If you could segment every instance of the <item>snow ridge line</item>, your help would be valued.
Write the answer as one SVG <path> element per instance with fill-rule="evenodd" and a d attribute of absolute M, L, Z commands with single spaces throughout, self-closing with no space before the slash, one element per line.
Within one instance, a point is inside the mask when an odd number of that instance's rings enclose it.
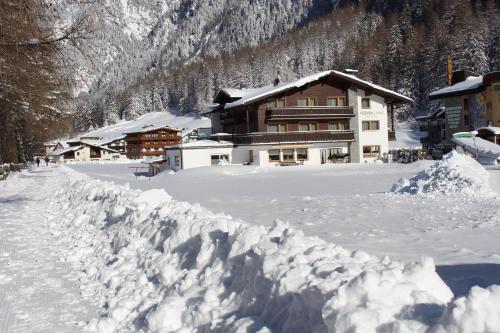
<path fill-rule="evenodd" d="M 73 241 L 68 259 L 80 273 L 83 294 L 98 300 L 103 310 L 103 317 L 90 322 L 87 329 L 98 332 L 248 332 L 375 332 L 381 328 L 386 332 L 445 332 L 460 324 L 454 309 L 467 307 L 468 299 L 447 306 L 453 294 L 435 272 L 432 259 L 424 259 L 418 263 L 405 264 L 373 256 L 361 251 L 351 251 L 315 238 L 308 237 L 278 221 L 270 228 L 243 225 L 222 214 L 216 214 L 196 205 L 175 201 L 163 190 L 138 191 L 111 183 L 90 179 L 64 167 L 56 185 L 59 189 L 50 205 L 52 227 L 60 231 L 62 237 Z M 479 299 L 489 303 L 499 293 L 497 289 L 481 290 Z M 492 316 L 481 319 L 486 326 Z M 464 311 L 466 318 L 471 311 Z"/>

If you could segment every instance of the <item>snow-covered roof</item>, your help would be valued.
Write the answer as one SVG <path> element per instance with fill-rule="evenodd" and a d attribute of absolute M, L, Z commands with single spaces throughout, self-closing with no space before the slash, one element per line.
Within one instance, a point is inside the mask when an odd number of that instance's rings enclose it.
<path fill-rule="evenodd" d="M 440 97 L 444 97 L 447 95 L 452 95 L 462 93 L 464 93 L 468 91 L 472 91 L 479 88 L 483 85 L 483 76 L 468 76 L 466 80 L 444 88 L 440 89 L 429 94 L 429 96 L 435 98 Z"/>
<path fill-rule="evenodd" d="M 84 147 L 82 146 L 75 146 L 71 147 L 68 147 L 61 149 L 56 150 L 50 153 L 50 155 L 55 156 L 61 155 L 68 152 L 75 151 L 76 151 L 80 149 Z"/>
<path fill-rule="evenodd" d="M 419 121 L 421 120 L 425 120 L 431 118 L 437 118 L 441 116 L 445 111 L 445 109 L 444 107 L 433 111 L 434 112 L 428 113 L 428 114 L 415 117 L 415 120 Z"/>
<path fill-rule="evenodd" d="M 58 143 L 60 145 L 64 148 L 68 148 L 69 146 L 69 144 L 65 141 L 58 141 L 56 145 L 57 147 Z"/>
<path fill-rule="evenodd" d="M 186 149 L 192 148 L 193 149 L 197 148 L 218 147 L 232 147 L 235 145 L 231 142 L 227 141 L 205 140 L 195 140 L 197 141 L 193 141 L 176 145 L 165 147 L 165 149 L 177 149 L 181 148 Z"/>
<path fill-rule="evenodd" d="M 496 135 L 500 135 L 500 127 L 497 127 L 489 126 L 487 127 L 483 127 L 476 129 L 479 130 L 485 130 L 489 131 L 494 134 Z"/>
<path fill-rule="evenodd" d="M 500 145 L 491 142 L 478 137 L 473 138 L 461 137 L 455 137 L 451 139 L 459 145 L 470 152 L 470 153 L 475 154 L 477 148 L 477 152 L 480 157 L 485 157 L 494 161 L 500 158 Z"/>
<path fill-rule="evenodd" d="M 310 75 L 291 82 L 284 82 L 277 85 L 268 85 L 260 88 L 244 89 L 240 89 L 226 88 L 221 90 L 231 98 L 239 98 L 236 101 L 225 104 L 226 109 L 249 104 L 273 95 L 295 88 L 299 88 L 328 76 L 335 76 L 346 80 L 358 85 L 363 88 L 368 88 L 375 91 L 398 99 L 405 102 L 413 102 L 413 100 L 403 95 L 370 82 L 362 80 L 356 76 L 333 70 L 329 70 Z M 205 113 L 211 112 L 209 108 Z"/>
<path fill-rule="evenodd" d="M 210 127 L 211 123 L 210 119 L 193 113 L 179 116 L 169 112 L 152 112 L 141 116 L 135 120 L 129 121 L 125 121 L 82 134 L 80 137 L 87 138 L 96 138 L 104 144 L 124 138 L 127 133 L 143 132 L 164 127 L 181 130 L 183 136 L 193 131 L 194 129 L 202 127 Z"/>

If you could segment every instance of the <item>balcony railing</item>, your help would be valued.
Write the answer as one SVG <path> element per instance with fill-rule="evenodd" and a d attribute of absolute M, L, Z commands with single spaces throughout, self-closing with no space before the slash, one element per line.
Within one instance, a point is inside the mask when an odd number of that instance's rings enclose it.
<path fill-rule="evenodd" d="M 268 120 L 299 119 L 324 119 L 339 118 L 354 117 L 354 111 L 352 107 L 338 107 L 320 106 L 315 107 L 294 107 L 272 108 L 268 108 L 266 111 L 266 119 Z"/>
<path fill-rule="evenodd" d="M 348 141 L 354 141 L 354 131 L 316 131 L 314 132 L 294 132 L 272 133 L 254 133 L 238 135 L 233 135 L 223 139 L 230 140 L 236 144 L 270 144 L 293 143 L 304 143 L 325 142 Z"/>

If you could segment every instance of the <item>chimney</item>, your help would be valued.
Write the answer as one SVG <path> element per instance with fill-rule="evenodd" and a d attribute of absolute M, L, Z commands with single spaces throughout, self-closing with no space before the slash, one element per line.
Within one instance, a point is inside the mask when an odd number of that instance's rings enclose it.
<path fill-rule="evenodd" d="M 452 75 L 451 85 L 457 84 L 457 83 L 465 81 L 469 76 L 479 76 L 478 74 L 466 69 L 462 69 L 464 70 L 458 70 L 453 72 Z"/>
<path fill-rule="evenodd" d="M 359 72 L 358 70 L 354 69 L 344 69 L 343 72 L 347 74 L 354 75 L 358 74 Z"/>
<path fill-rule="evenodd" d="M 277 74 L 275 80 L 273 81 L 273 85 L 276 86 L 278 86 L 280 82 L 281 76 L 281 71 L 279 67 L 278 66 L 276 73 L 277 71 Z"/>

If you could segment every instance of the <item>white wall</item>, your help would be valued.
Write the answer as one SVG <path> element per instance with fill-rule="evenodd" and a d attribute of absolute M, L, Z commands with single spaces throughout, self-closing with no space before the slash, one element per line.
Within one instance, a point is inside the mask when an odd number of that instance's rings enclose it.
<path fill-rule="evenodd" d="M 274 166 L 276 162 L 269 162 L 269 157 L 268 150 L 277 149 L 285 149 L 308 148 L 308 160 L 304 161 L 304 165 L 321 165 L 321 148 L 342 148 L 346 154 L 348 151 L 348 142 L 331 142 L 329 143 L 299 144 L 268 145 L 252 146 L 239 146 L 233 150 L 233 164 L 241 164 L 248 161 L 249 157 L 249 150 L 253 150 L 254 160 L 253 165 L 266 166 Z M 242 156 L 240 158 L 236 156 Z"/>
<path fill-rule="evenodd" d="M 211 166 L 211 155 L 229 155 L 229 163 L 232 163 L 232 147 L 221 147 L 219 148 L 212 148 L 190 149 L 183 149 L 182 154 L 183 158 L 182 163 L 182 169 L 187 169 L 199 167 L 204 167 Z M 166 155 L 170 160 L 170 168 L 174 170 L 180 170 L 181 165 L 177 166 L 175 164 L 175 157 L 179 156 L 180 159 L 180 150 L 167 150 Z"/>
<path fill-rule="evenodd" d="M 353 163 L 373 162 L 376 157 L 363 157 L 363 146 L 368 145 L 380 145 L 381 155 L 388 152 L 388 133 L 387 110 L 387 106 L 383 97 L 375 95 L 366 96 L 366 97 L 370 97 L 370 109 L 361 109 L 361 99 L 365 97 L 365 93 L 362 89 L 357 89 L 357 91 L 349 90 L 349 100 L 354 109 L 355 116 L 350 123 L 351 127 L 355 132 L 355 143 L 353 143 L 351 151 L 351 159 Z M 370 121 L 368 120 L 379 121 L 380 126 L 379 130 L 369 131 L 362 131 L 362 121 Z"/>
<path fill-rule="evenodd" d="M 75 152 L 75 161 L 90 161 L 90 148 L 86 146 L 82 148 Z"/>

